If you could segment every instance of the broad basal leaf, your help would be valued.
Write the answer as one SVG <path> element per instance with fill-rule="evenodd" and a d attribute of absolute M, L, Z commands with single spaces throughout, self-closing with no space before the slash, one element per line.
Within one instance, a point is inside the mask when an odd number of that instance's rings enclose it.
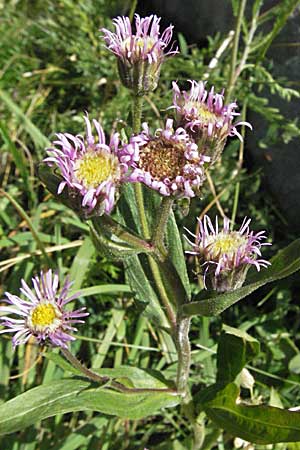
<path fill-rule="evenodd" d="M 252 443 L 265 444 L 284 442 L 298 442 L 300 439 L 300 412 L 295 412 L 270 406 L 260 405 L 252 406 L 237 402 L 239 394 L 239 388 L 233 383 L 227 385 L 224 389 L 218 391 L 214 396 L 204 403 L 203 407 L 210 419 L 233 436 L 239 437 Z"/>
<path fill-rule="evenodd" d="M 174 406 L 179 403 L 179 397 L 170 393 L 160 393 L 152 391 L 148 393 L 122 393 L 92 384 L 88 381 L 78 378 L 68 378 L 52 382 L 32 389 L 1 405 L 0 410 L 0 434 L 15 432 L 48 417 L 69 412 L 80 411 L 96 411 L 129 419 L 140 419 L 157 412 L 162 408 Z M 160 388 L 170 387 L 163 382 L 147 372 L 138 369 L 125 367 L 118 369 L 102 369 L 101 374 L 124 380 L 133 387 Z"/>

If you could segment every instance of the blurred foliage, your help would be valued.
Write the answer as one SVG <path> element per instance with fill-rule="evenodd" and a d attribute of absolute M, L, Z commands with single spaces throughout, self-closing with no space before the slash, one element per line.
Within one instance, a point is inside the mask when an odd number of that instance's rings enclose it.
<path fill-rule="evenodd" d="M 0 196 L 0 295 L 6 290 L 17 292 L 20 278 L 30 279 L 31 275 L 49 264 L 41 251 L 41 246 L 62 274 L 70 270 L 78 288 L 104 284 L 124 283 L 122 266 L 97 255 L 88 237 L 88 227 L 77 218 L 74 213 L 54 200 L 43 188 L 35 175 L 35 166 L 43 157 L 47 141 L 53 139 L 55 132 L 66 131 L 76 134 L 83 132 L 82 114 L 87 109 L 91 117 L 99 119 L 106 130 L 120 129 L 130 121 L 130 96 L 118 80 L 114 56 L 106 50 L 100 38 L 100 27 L 111 27 L 111 16 L 128 12 L 130 1 L 86 0 L 80 3 L 73 0 L 8 0 L 1 5 L 0 90 L 0 134 L 1 138 L 0 171 L 1 188 L 14 198 L 18 205 L 18 210 L 6 196 Z M 299 280 L 295 276 L 275 286 L 263 288 L 240 305 L 227 310 L 222 316 L 223 322 L 250 332 L 261 341 L 262 349 L 253 366 L 248 367 L 256 381 L 253 393 L 245 388 L 244 395 L 253 403 L 264 401 L 287 407 L 296 405 L 300 400 Z M 166 411 L 160 416 L 131 422 L 93 413 L 75 413 L 48 419 L 19 433 L 0 438 L 0 447 L 6 450 L 56 449 L 60 450 L 93 449 L 113 450 L 130 449 L 182 450 L 191 448 L 191 424 L 178 408 Z M 91 311 L 87 326 L 79 331 L 84 334 L 74 343 L 74 350 L 85 363 L 94 367 L 117 367 L 122 364 L 162 370 L 167 378 L 175 377 L 176 363 L 160 340 L 154 327 L 136 311 L 130 296 L 99 293 L 82 299 Z M 256 0 L 253 4 L 252 18 L 243 22 L 245 47 L 252 24 L 258 27 L 247 61 L 233 88 L 239 104 L 259 113 L 267 120 L 266 134 L 257 145 L 264 147 L 271 142 L 288 142 L 300 134 L 297 122 L 288 122 L 278 109 L 271 106 L 265 94 L 266 90 L 288 100 L 299 93 L 285 86 L 285 80 L 277 81 L 272 74 L 272 63 L 266 59 L 263 64 L 256 64 L 257 57 L 262 59 L 276 34 L 285 23 L 292 2 L 286 0 L 260 17 L 258 7 L 263 3 Z M 216 192 L 224 212 L 230 216 L 238 197 L 238 221 L 246 215 L 252 217 L 254 227 L 265 228 L 275 242 L 270 254 L 293 239 L 285 220 L 269 195 L 261 190 L 261 172 L 237 168 L 240 143 L 233 139 L 227 146 L 223 159 L 212 171 L 213 187 L 207 184 L 203 192 L 203 198 L 192 202 L 188 218 L 179 207 L 175 212 L 180 223 L 192 228 L 203 208 L 212 203 L 210 214 L 216 214 Z M 206 79 L 220 90 L 228 85 L 232 42 L 227 45 L 214 70 L 208 65 L 226 38 L 219 33 L 209 37 L 205 49 L 187 44 L 182 33 L 178 37 L 181 53 L 165 62 L 159 88 L 146 99 L 144 117 L 156 129 L 172 101 L 171 80 L 178 80 L 182 87 L 188 88 L 187 79 Z M 21 347 L 13 355 L 9 339 L 2 337 L 0 343 L 1 402 L 33 386 L 62 377 L 63 371 L 52 362 L 42 358 L 36 345 Z M 216 344 L 221 328 L 221 320 L 195 317 L 191 331 L 193 362 L 191 377 L 195 391 L 214 381 L 216 370 Z M 204 448 L 233 449 L 232 437 L 215 429 L 208 422 Z M 197 282 L 191 260 L 189 265 L 193 291 L 197 293 Z M 268 34 L 260 26 L 268 22 L 274 25 Z M 276 445 L 273 449 L 291 449 L 295 447 Z M 234 11 L 238 11 L 239 1 L 233 1 Z M 32 227 L 38 232 L 39 242 L 32 232 Z M 266 397 L 272 386 L 272 398 Z"/>

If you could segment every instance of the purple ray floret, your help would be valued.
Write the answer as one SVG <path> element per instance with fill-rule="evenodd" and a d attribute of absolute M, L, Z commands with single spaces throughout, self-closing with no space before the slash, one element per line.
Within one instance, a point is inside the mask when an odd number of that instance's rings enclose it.
<path fill-rule="evenodd" d="M 44 273 L 40 272 L 40 277 L 36 276 L 32 278 L 32 288 L 28 286 L 24 279 L 21 280 L 21 286 L 20 291 L 26 299 L 6 292 L 6 298 L 1 301 L 6 302 L 6 306 L 0 306 L 0 313 L 5 314 L 0 316 L 0 322 L 4 327 L 0 333 L 14 333 L 12 341 L 14 347 L 21 344 L 24 344 L 33 336 L 38 343 L 44 343 L 56 347 L 67 348 L 69 342 L 76 339 L 71 333 L 78 330 L 73 325 L 77 323 L 85 323 L 82 319 L 88 315 L 85 307 L 72 311 L 66 309 L 66 305 L 78 297 L 81 293 L 76 293 L 70 296 L 69 292 L 73 283 L 66 279 L 59 291 L 59 278 L 57 273 L 53 274 L 51 269 Z"/>
<path fill-rule="evenodd" d="M 106 144 L 105 134 L 99 122 L 92 120 L 97 133 L 97 138 L 92 133 L 92 126 L 87 114 L 84 118 L 86 123 L 86 134 L 85 138 L 80 135 L 75 136 L 69 133 L 57 133 L 57 139 L 53 143 L 53 148 L 48 149 L 48 157 L 43 161 L 50 165 L 58 167 L 63 179 L 58 187 L 58 195 L 67 187 L 72 192 L 80 196 L 82 208 L 91 211 L 100 204 L 103 204 L 104 213 L 105 211 L 108 215 L 114 207 L 116 189 L 123 180 L 128 169 L 128 164 L 124 163 L 119 160 L 118 154 L 120 141 L 118 133 L 112 133 L 109 144 Z"/>
<path fill-rule="evenodd" d="M 115 33 L 105 28 L 101 29 L 106 44 L 108 49 L 113 52 L 116 56 L 133 64 L 138 61 L 142 60 L 146 60 L 150 63 L 162 62 L 164 57 L 178 53 L 177 49 L 167 48 L 172 40 L 173 30 L 172 24 L 164 30 L 163 33 L 160 33 L 160 19 L 155 14 L 148 17 L 141 18 L 138 14 L 135 14 L 135 23 L 134 30 L 128 17 L 118 17 L 113 20 L 115 28 Z"/>
<path fill-rule="evenodd" d="M 236 136 L 242 141 L 243 139 L 236 127 L 240 125 L 244 125 L 252 129 L 251 123 L 240 121 L 233 123 L 236 117 L 240 115 L 236 110 L 237 106 L 236 102 L 225 104 L 224 99 L 224 90 L 220 93 L 215 93 L 213 86 L 209 91 L 205 89 L 205 83 L 201 81 L 189 80 L 191 87 L 190 91 L 181 91 L 176 82 L 173 82 L 173 103 L 172 108 L 175 108 L 179 117 L 179 121 L 187 128 L 194 132 L 201 130 L 207 133 L 208 137 L 218 136 L 223 139 L 229 136 Z"/>

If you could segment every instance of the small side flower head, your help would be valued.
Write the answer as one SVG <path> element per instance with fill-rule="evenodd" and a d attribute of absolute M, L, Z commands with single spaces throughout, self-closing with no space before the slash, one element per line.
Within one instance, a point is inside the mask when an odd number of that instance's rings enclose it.
<path fill-rule="evenodd" d="M 231 231 L 229 227 L 229 219 L 225 217 L 224 220 L 223 229 L 219 231 L 218 218 L 216 217 L 215 228 L 208 216 L 204 216 L 203 220 L 198 219 L 199 225 L 199 233 L 195 235 L 186 229 L 189 234 L 194 237 L 195 242 L 191 242 L 187 236 L 184 236 L 194 250 L 186 252 L 195 255 L 198 259 L 203 271 L 204 285 L 220 292 L 232 291 L 242 286 L 245 280 L 247 272 L 251 265 L 255 266 L 258 271 L 263 267 L 268 267 L 271 263 L 263 259 L 258 259 L 261 255 L 261 246 L 272 244 L 260 242 L 266 239 L 265 231 L 261 231 L 256 234 L 249 229 L 250 219 L 245 218 L 242 225 L 238 231 Z"/>
<path fill-rule="evenodd" d="M 126 154 L 130 159 L 134 149 L 136 157 L 132 164 L 133 169 L 129 177 L 130 181 L 143 183 L 149 187 L 156 190 L 163 196 L 185 197 L 189 198 L 194 196 L 199 193 L 200 188 L 205 180 L 204 169 L 204 164 L 210 159 L 199 153 L 198 147 L 183 128 L 173 129 L 173 119 L 167 119 L 164 129 L 157 129 L 155 133 L 151 134 L 146 123 L 143 124 L 143 131 L 138 135 L 132 136 L 128 146 L 124 146 L 121 152 L 122 157 L 126 159 Z"/>
<path fill-rule="evenodd" d="M 109 144 L 106 144 L 104 132 L 99 122 L 93 119 L 93 123 L 97 132 L 97 138 L 93 137 L 91 123 L 87 115 L 84 117 L 86 124 L 86 135 L 85 139 L 80 135 L 73 136 L 71 133 L 57 133 L 57 139 L 53 143 L 54 147 L 47 150 L 49 156 L 43 160 L 49 165 L 58 167 L 62 179 L 58 187 L 57 194 L 61 194 L 65 188 L 68 190 L 70 205 L 84 216 L 99 215 L 105 213 L 109 214 L 113 208 L 115 203 L 115 195 L 121 182 L 125 180 L 125 175 L 128 170 L 129 159 L 126 163 L 119 160 L 119 133 L 112 134 Z"/>
<path fill-rule="evenodd" d="M 173 30 L 172 24 L 166 28 L 162 34 L 160 32 L 160 19 L 155 15 L 142 18 L 137 14 L 135 14 L 135 22 L 133 31 L 130 21 L 128 17 L 118 17 L 113 20 L 115 28 L 115 33 L 103 28 L 103 37 L 108 49 L 117 56 L 119 73 L 122 83 L 128 88 L 134 91 L 138 96 L 154 90 L 157 87 L 161 66 L 166 56 L 170 56 L 178 53 L 177 48 L 173 50 L 173 43 L 168 51 L 167 48 L 172 40 Z"/>
<path fill-rule="evenodd" d="M 84 323 L 82 318 L 88 315 L 84 307 L 77 310 L 71 311 L 65 309 L 66 304 L 77 298 L 80 294 L 79 292 L 69 297 L 69 291 L 72 284 L 67 278 L 59 291 L 59 278 L 57 273 L 53 274 L 50 269 L 45 273 L 41 272 L 40 277 L 36 276 L 32 279 L 32 288 L 30 288 L 22 278 L 20 291 L 25 297 L 25 299 L 6 292 L 6 299 L 1 300 L 8 306 L 0 306 L 0 313 L 4 313 L 0 318 L 0 322 L 4 327 L 0 333 L 15 333 L 12 340 L 14 347 L 21 344 L 25 344 L 33 335 L 38 343 L 44 343 L 56 347 L 67 348 L 68 343 L 76 338 L 69 333 L 77 330 L 73 325 L 77 323 Z"/>
<path fill-rule="evenodd" d="M 238 105 L 234 102 L 224 105 L 224 91 L 215 94 L 213 86 L 210 91 L 205 89 L 205 83 L 189 80 L 191 87 L 190 91 L 181 91 L 176 82 L 173 82 L 173 105 L 169 108 L 174 108 L 176 111 L 177 124 L 184 127 L 188 131 L 198 144 L 206 155 L 210 156 L 212 165 L 218 159 L 222 152 L 228 136 L 237 136 L 242 142 L 243 138 L 237 129 L 237 126 L 244 125 L 252 129 L 250 123 L 241 121 L 233 123 L 235 117 L 240 115 L 235 111 Z"/>

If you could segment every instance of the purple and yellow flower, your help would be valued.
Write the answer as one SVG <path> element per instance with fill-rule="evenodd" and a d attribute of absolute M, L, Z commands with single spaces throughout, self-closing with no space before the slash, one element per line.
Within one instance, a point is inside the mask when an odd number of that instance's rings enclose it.
<path fill-rule="evenodd" d="M 251 123 L 243 121 L 234 122 L 235 118 L 241 114 L 236 112 L 237 104 L 234 102 L 227 104 L 224 103 L 224 91 L 215 94 L 213 86 L 210 91 L 205 89 L 205 83 L 189 80 L 191 84 L 191 91 L 181 91 L 176 82 L 173 82 L 173 105 L 169 108 L 174 108 L 176 112 L 177 125 L 182 126 L 187 130 L 207 155 L 211 157 L 211 165 L 215 162 L 222 152 L 228 136 L 237 136 L 242 142 L 243 138 L 237 129 L 238 126 L 244 125 L 252 129 Z"/>
<path fill-rule="evenodd" d="M 125 146 L 121 152 L 123 157 L 126 158 L 127 152 L 130 159 L 133 147 L 137 156 L 132 163 L 132 171 L 129 177 L 130 181 L 143 183 L 149 187 L 156 190 L 163 196 L 188 197 L 193 197 L 197 194 L 205 179 L 204 170 L 204 163 L 210 160 L 199 153 L 198 147 L 183 128 L 173 129 L 173 119 L 167 119 L 164 129 L 157 129 L 153 136 L 150 132 L 147 124 L 143 122 L 143 131 L 138 135 L 132 136 L 129 147 Z"/>
<path fill-rule="evenodd" d="M 128 163 L 121 162 L 119 158 L 119 146 L 120 142 L 118 133 L 113 133 L 108 144 L 106 144 L 104 132 L 99 122 L 93 120 L 94 125 L 97 132 L 97 141 L 93 135 L 91 123 L 87 115 L 85 116 L 86 128 L 86 136 L 85 140 L 81 135 L 74 136 L 69 133 L 57 133 L 58 140 L 53 142 L 54 148 L 47 149 L 48 156 L 44 161 L 59 168 L 62 180 L 59 184 L 57 193 L 60 194 L 67 187 L 71 198 L 78 199 L 82 209 L 89 213 L 96 209 L 98 214 L 106 213 L 109 214 L 114 207 L 116 191 L 121 182 L 125 180 L 125 175 L 128 170 Z"/>
<path fill-rule="evenodd" d="M 265 231 L 261 231 L 257 233 L 250 231 L 249 226 L 251 219 L 245 218 L 239 230 L 237 231 L 231 231 L 229 227 L 229 219 L 224 217 L 223 229 L 219 231 L 218 219 L 216 216 L 215 228 L 208 216 L 204 216 L 203 220 L 198 219 L 199 225 L 199 231 L 196 235 L 185 229 L 196 241 L 192 242 L 185 236 L 184 236 L 194 250 L 186 252 L 197 256 L 203 272 L 204 285 L 214 289 L 219 292 L 232 291 L 242 286 L 245 280 L 248 269 L 253 265 L 259 272 L 262 267 L 268 267 L 271 263 L 263 259 L 260 259 L 262 246 L 272 244 L 260 242 L 266 239 Z"/>
<path fill-rule="evenodd" d="M 7 298 L 2 300 L 8 306 L 0 306 L 0 313 L 5 313 L 0 318 L 1 323 L 4 327 L 0 333 L 15 333 L 12 340 L 14 347 L 21 344 L 25 344 L 32 336 L 36 339 L 38 343 L 45 343 L 57 347 L 67 348 L 67 344 L 76 338 L 69 333 L 77 330 L 73 325 L 77 323 L 84 323 L 82 318 L 88 315 L 84 307 L 77 310 L 71 311 L 65 309 L 66 305 L 78 297 L 80 292 L 69 296 L 69 291 L 72 284 L 67 277 L 61 289 L 59 291 L 59 278 L 57 272 L 53 275 L 51 269 L 45 273 L 41 272 L 40 277 L 36 276 L 32 278 L 32 288 L 30 288 L 22 278 L 20 291 L 25 297 L 25 299 L 7 292 L 5 294 Z"/>
<path fill-rule="evenodd" d="M 123 83 L 127 88 L 132 89 L 139 94 L 151 91 L 155 89 L 158 82 L 161 65 L 165 57 L 178 53 L 177 48 L 173 50 L 173 44 L 167 49 L 172 39 L 173 31 L 173 26 L 171 25 L 160 34 L 160 19 L 155 15 L 142 18 L 136 13 L 134 31 L 128 17 L 118 17 L 113 20 L 115 28 L 115 33 L 103 28 L 102 30 L 104 39 L 108 49 L 116 55 L 118 59 L 118 66 L 120 77 Z"/>

